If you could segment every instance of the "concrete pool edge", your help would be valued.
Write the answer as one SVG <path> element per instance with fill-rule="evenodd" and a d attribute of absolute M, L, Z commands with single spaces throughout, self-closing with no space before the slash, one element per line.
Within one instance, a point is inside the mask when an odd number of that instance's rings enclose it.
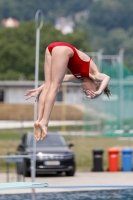
<path fill-rule="evenodd" d="M 29 194 L 27 193 L 31 194 L 32 192 L 36 194 L 37 193 L 41 193 L 58 192 L 68 192 L 85 191 L 89 191 L 106 190 L 116 190 L 129 189 L 133 189 L 133 185 L 126 186 L 124 185 L 113 185 L 115 186 L 110 185 L 106 186 L 105 185 L 101 186 L 50 186 L 46 188 L 37 188 L 31 189 L 33 188 L 29 189 L 30 188 L 26 189 L 22 189 L 6 190 L 0 191 L 0 195 L 7 194 Z"/>

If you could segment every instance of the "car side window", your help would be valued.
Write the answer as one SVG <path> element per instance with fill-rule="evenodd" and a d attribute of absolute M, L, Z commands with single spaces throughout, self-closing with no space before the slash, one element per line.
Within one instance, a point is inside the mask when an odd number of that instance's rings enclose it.
<path fill-rule="evenodd" d="M 29 135 L 28 133 L 26 139 L 25 144 L 28 148 L 29 145 L 30 147 L 33 142 L 34 137 L 33 139 L 33 133 L 29 133 Z"/>

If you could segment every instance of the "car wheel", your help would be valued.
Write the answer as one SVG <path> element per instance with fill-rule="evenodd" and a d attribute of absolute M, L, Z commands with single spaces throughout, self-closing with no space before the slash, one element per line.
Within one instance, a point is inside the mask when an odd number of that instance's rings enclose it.
<path fill-rule="evenodd" d="M 74 176 L 75 172 L 74 170 L 65 172 L 66 174 L 66 176 Z"/>

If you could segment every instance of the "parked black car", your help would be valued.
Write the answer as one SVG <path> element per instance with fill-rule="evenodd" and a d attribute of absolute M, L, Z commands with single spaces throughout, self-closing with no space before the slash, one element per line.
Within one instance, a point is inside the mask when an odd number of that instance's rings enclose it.
<path fill-rule="evenodd" d="M 57 133 L 50 133 L 50 131 L 45 139 L 46 140 L 38 141 L 36 143 L 36 173 L 42 173 L 42 174 L 55 172 L 59 174 L 63 172 L 65 172 L 67 176 L 73 176 L 75 172 L 75 165 L 76 167 L 74 154 L 70 149 L 70 147 L 74 145 L 72 144 L 67 145 L 67 144 L 64 138 L 61 134 Z M 33 140 L 35 139 L 33 133 L 29 132 L 22 136 L 21 142 L 18 147 L 17 150 L 17 154 L 24 155 L 33 155 Z M 25 158 L 23 163 L 17 163 L 17 173 L 20 174 L 30 175 L 31 165 L 30 158 Z"/>

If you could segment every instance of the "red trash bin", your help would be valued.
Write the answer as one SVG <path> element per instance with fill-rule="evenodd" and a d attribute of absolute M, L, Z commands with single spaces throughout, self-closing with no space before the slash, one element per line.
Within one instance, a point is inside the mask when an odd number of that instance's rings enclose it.
<path fill-rule="evenodd" d="M 109 168 L 108 168 L 110 172 L 114 172 L 119 171 L 119 149 L 115 149 L 111 148 L 113 149 L 108 149 L 108 161 L 109 163 L 108 164 Z"/>

